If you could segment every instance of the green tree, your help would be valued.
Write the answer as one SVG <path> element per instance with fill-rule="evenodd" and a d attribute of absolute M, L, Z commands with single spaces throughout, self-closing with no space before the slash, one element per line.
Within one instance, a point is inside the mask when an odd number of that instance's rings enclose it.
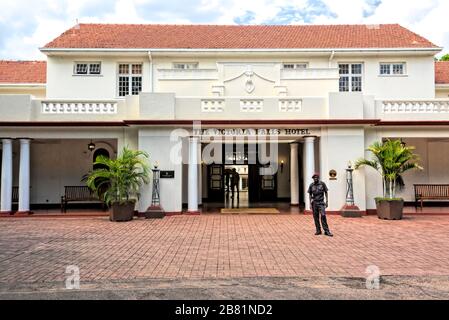
<path fill-rule="evenodd" d="M 442 56 L 439 60 L 440 61 L 449 61 L 449 54 L 446 54 Z"/>
<path fill-rule="evenodd" d="M 100 168 L 94 170 L 87 175 L 87 186 L 99 195 L 109 205 L 116 203 L 123 204 L 130 201 L 135 201 L 139 196 L 139 190 L 142 185 L 150 182 L 150 169 L 147 160 L 149 156 L 146 152 L 131 150 L 125 147 L 117 159 L 113 159 L 100 155 L 95 160 L 94 165 L 100 165 Z"/>
<path fill-rule="evenodd" d="M 365 159 L 358 159 L 355 165 L 355 170 L 365 166 L 373 168 L 382 176 L 383 188 L 383 197 L 392 199 L 396 197 L 396 187 L 403 185 L 403 180 L 402 176 L 404 172 L 414 169 L 422 170 L 423 169 L 418 163 L 419 159 L 418 155 L 414 154 L 415 147 L 406 147 L 401 140 L 391 140 L 389 139 L 383 142 L 376 142 L 367 149 L 372 153 L 373 157 L 371 160 Z"/>

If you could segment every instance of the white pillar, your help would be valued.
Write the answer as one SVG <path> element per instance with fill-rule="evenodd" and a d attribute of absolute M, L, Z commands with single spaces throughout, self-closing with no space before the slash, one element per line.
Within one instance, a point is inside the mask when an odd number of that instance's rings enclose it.
<path fill-rule="evenodd" d="M 11 213 L 12 209 L 12 190 L 13 170 L 12 148 L 12 139 L 2 139 L 2 157 L 1 180 L 1 205 L 0 212 L 5 213 Z"/>
<path fill-rule="evenodd" d="M 299 204 L 299 173 L 298 150 L 299 144 L 297 143 L 291 143 L 290 146 L 290 185 L 291 201 L 291 205 L 294 206 L 298 206 Z"/>
<path fill-rule="evenodd" d="M 198 137 L 189 137 L 189 152 L 188 175 L 188 213 L 198 213 Z"/>
<path fill-rule="evenodd" d="M 304 174 L 303 178 L 304 182 L 305 204 L 305 210 L 311 210 L 309 196 L 307 192 L 309 186 L 312 181 L 312 177 L 315 172 L 315 161 L 314 152 L 315 154 L 314 145 L 315 137 L 304 137 L 304 154 L 303 158 L 304 162 Z"/>
<path fill-rule="evenodd" d="M 18 211 L 22 213 L 28 213 L 30 210 L 30 139 L 20 139 L 20 155 L 19 178 L 19 200 Z"/>
<path fill-rule="evenodd" d="M 202 156 L 201 143 L 198 143 L 198 204 L 201 205 L 202 205 Z"/>

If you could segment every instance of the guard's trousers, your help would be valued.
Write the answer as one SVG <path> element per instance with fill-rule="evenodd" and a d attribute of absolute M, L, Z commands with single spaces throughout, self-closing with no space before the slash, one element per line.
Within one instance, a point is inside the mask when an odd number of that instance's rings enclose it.
<path fill-rule="evenodd" d="M 323 228 L 324 232 L 329 232 L 329 228 L 327 222 L 326 214 L 325 209 L 325 204 L 321 203 L 316 203 L 318 204 L 313 203 L 313 215 L 316 228 L 317 232 L 321 232 L 321 227 Z M 320 223 L 320 217 L 321 219 L 321 226 Z"/>

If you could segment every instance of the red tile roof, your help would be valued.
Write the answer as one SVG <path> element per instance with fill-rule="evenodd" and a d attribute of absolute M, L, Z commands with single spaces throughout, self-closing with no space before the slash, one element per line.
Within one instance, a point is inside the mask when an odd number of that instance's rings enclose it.
<path fill-rule="evenodd" d="M 449 61 L 445 61 L 443 62 L 436 62 L 435 67 L 435 83 L 438 84 L 449 84 Z"/>
<path fill-rule="evenodd" d="M 14 61 L 0 60 L 0 83 L 46 83 L 46 61 Z"/>
<path fill-rule="evenodd" d="M 222 49 L 291 49 L 356 48 L 437 48 L 434 44 L 424 38 L 397 24 L 389 25 L 250 25 L 164 25 L 146 24 L 142 25 L 124 24 L 79 24 L 65 32 L 45 46 L 44 48 L 163 48 Z"/>

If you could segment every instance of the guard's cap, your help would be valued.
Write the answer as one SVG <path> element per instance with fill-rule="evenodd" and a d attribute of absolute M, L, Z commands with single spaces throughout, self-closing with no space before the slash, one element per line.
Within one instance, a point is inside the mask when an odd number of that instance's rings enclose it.
<path fill-rule="evenodd" d="M 318 177 L 319 179 L 320 175 L 319 173 L 314 173 L 314 176 L 313 174 L 312 179 L 316 177 Z"/>

